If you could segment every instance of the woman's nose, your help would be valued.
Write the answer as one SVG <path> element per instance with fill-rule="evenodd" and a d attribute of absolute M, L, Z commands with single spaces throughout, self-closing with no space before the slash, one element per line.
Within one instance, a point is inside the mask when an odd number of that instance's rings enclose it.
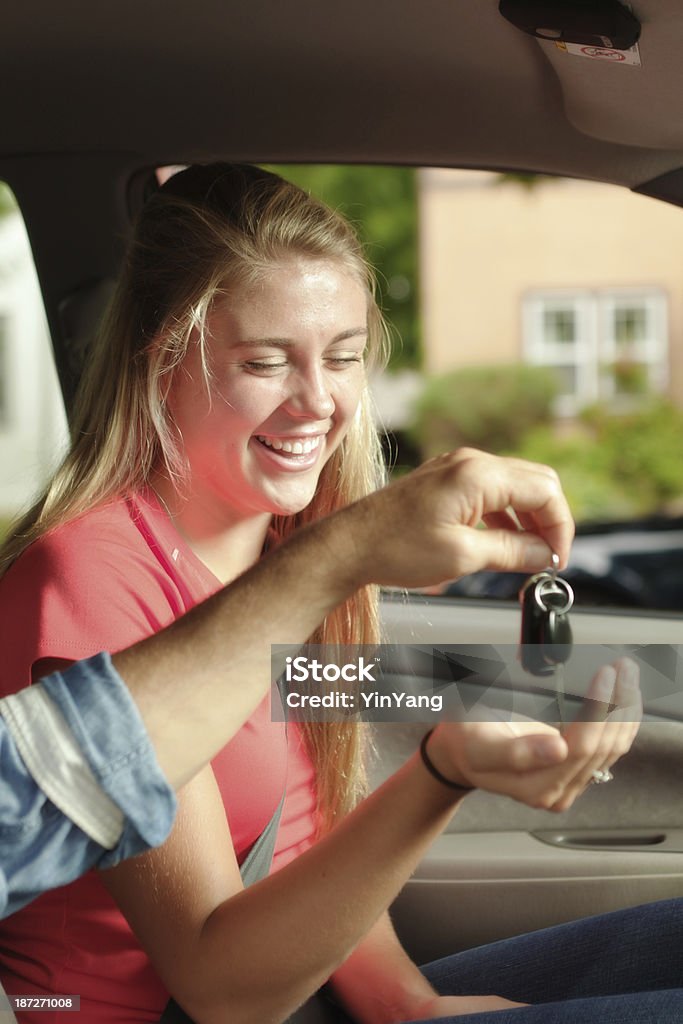
<path fill-rule="evenodd" d="M 294 415 L 311 419 L 325 419 L 330 417 L 335 409 L 335 404 L 325 372 L 321 366 L 316 365 L 297 375 L 287 402 L 288 409 Z"/>

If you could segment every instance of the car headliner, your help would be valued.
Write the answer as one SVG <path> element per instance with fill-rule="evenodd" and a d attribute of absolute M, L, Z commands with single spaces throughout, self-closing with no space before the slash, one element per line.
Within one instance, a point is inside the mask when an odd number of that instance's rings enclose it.
<path fill-rule="evenodd" d="M 570 56 L 519 32 L 499 15 L 497 0 L 347 0 L 342 4 L 295 0 L 278 4 L 270 0 L 194 0 L 190 3 L 128 0 L 96 7 L 81 0 L 52 7 L 15 4 L 3 11 L 3 154 L 127 151 L 148 160 L 195 159 L 221 152 L 246 158 L 387 161 L 529 167 L 563 173 L 579 173 L 635 185 L 683 164 L 683 122 L 680 111 L 683 10 L 677 0 L 639 0 L 634 6 L 643 23 L 640 68 Z"/>
<path fill-rule="evenodd" d="M 641 68 L 572 56 L 518 31 L 499 15 L 497 0 L 345 0 L 344 4 L 307 0 L 194 0 L 190 3 L 130 0 L 101 5 L 72 0 L 62 5 L 9 5 L 3 12 L 3 57 L 0 74 L 4 102 L 0 150 L 0 174 L 14 189 L 24 210 L 45 295 L 61 379 L 70 392 L 82 310 L 96 283 L 114 275 L 135 194 L 127 187 L 131 174 L 141 167 L 222 157 L 241 160 L 400 163 L 531 170 L 606 180 L 683 203 L 683 8 L 677 0 L 636 0 L 632 7 L 642 23 Z"/>

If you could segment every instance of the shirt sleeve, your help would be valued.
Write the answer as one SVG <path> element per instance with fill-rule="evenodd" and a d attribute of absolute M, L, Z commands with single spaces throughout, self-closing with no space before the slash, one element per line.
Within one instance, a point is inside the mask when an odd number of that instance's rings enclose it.
<path fill-rule="evenodd" d="M 2 786 L 0 793 L 0 849 L 3 854 L 8 840 L 13 853 L 0 857 L 4 876 L 0 881 L 0 904 L 4 916 L 19 908 L 46 888 L 64 884 L 95 865 L 103 869 L 164 841 L 171 829 L 176 811 L 176 797 L 160 769 L 137 707 L 107 654 L 100 654 L 1 702 Z"/>
<path fill-rule="evenodd" d="M 5 917 L 13 913 L 47 889 L 64 881 L 70 881 L 95 863 L 102 850 L 50 801 L 28 771 L 4 719 L 0 718 L 0 916 Z"/>

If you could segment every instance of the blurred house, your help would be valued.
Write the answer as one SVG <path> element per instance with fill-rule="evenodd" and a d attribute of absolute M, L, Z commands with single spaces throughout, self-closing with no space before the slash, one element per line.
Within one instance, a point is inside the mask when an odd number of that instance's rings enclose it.
<path fill-rule="evenodd" d="M 602 399 L 626 407 L 647 391 L 665 392 L 683 405 L 683 210 L 609 185 L 563 179 L 537 178 L 528 185 L 486 172 L 427 169 L 419 172 L 421 271 L 425 366 L 427 373 L 439 373 L 467 365 L 503 364 L 521 361 L 554 367 L 559 380 L 558 414 L 570 415 L 585 405 Z"/>

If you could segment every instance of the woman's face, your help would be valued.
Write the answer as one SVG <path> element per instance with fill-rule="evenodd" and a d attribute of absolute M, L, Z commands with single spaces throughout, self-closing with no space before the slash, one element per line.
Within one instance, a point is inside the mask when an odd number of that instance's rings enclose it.
<path fill-rule="evenodd" d="M 191 471 L 191 497 L 215 520 L 227 522 L 260 513 L 291 514 L 304 508 L 312 500 L 321 469 L 342 440 L 356 412 L 365 383 L 363 355 L 367 340 L 367 296 L 363 286 L 338 263 L 294 256 L 279 263 L 257 284 L 239 287 L 215 304 L 207 320 L 207 362 L 213 376 L 209 395 L 203 375 L 198 344 L 193 346 L 175 378 L 170 399 Z"/>

